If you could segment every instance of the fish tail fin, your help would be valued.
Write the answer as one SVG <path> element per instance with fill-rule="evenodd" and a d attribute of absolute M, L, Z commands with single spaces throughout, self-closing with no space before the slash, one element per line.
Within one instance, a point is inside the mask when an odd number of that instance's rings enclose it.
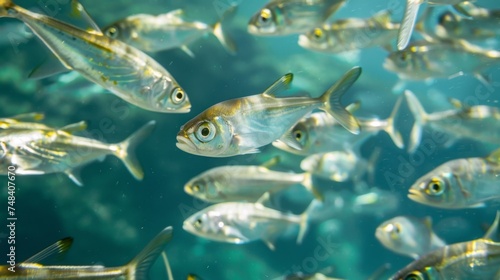
<path fill-rule="evenodd" d="M 10 17 L 8 11 L 9 9 L 15 7 L 13 6 L 17 6 L 10 0 L 0 0 L 0 17 Z"/>
<path fill-rule="evenodd" d="M 325 200 L 324 199 L 323 195 L 314 187 L 313 181 L 313 177 L 311 173 L 307 172 L 306 172 L 302 174 L 304 178 L 302 184 L 307 190 L 313 194 L 315 198 L 321 201 Z"/>
<path fill-rule="evenodd" d="M 297 244 L 301 244 L 304 237 L 308 229 L 308 225 L 310 221 L 309 218 L 310 213 L 316 209 L 317 207 L 322 205 L 322 202 L 316 199 L 313 199 L 307 208 L 300 216 L 300 222 L 299 227 L 300 225 L 299 232 L 297 238 Z"/>
<path fill-rule="evenodd" d="M 143 170 L 138 161 L 135 155 L 135 149 L 138 144 L 143 141 L 146 137 L 150 135 L 153 130 L 155 126 L 156 121 L 150 121 L 122 142 L 118 144 L 112 145 L 112 149 L 115 155 L 122 160 L 124 164 L 132 175 L 138 180 L 142 180 L 144 176 Z"/>
<path fill-rule="evenodd" d="M 422 127 L 427 122 L 428 115 L 423 108 L 421 104 L 414 94 L 410 91 L 406 89 L 405 94 L 407 104 L 414 117 L 414 123 L 411 131 L 411 135 L 408 150 L 410 153 L 414 152 L 420 143 L 422 135 Z"/>
<path fill-rule="evenodd" d="M 224 32 L 222 28 L 222 22 L 228 20 L 226 19 L 231 18 L 235 15 L 237 8 L 237 6 L 233 5 L 224 12 L 221 17 L 220 20 L 215 23 L 212 27 L 212 32 L 214 35 L 229 53 L 234 55 L 236 53 L 237 49 L 235 42 L 225 33 Z"/>
<path fill-rule="evenodd" d="M 340 102 L 341 98 L 344 94 L 356 81 L 359 77 L 361 73 L 361 67 L 355 67 L 350 70 L 344 74 L 344 76 L 328 89 L 320 98 L 323 103 L 321 109 L 333 116 L 341 125 L 349 131 L 354 134 L 360 134 L 360 126 L 357 119 L 348 111 L 344 108 Z"/>
<path fill-rule="evenodd" d="M 400 106 L 402 102 L 402 97 L 400 97 L 396 102 L 390 116 L 386 119 L 387 125 L 384 129 L 385 132 L 389 135 L 396 146 L 401 149 L 405 146 L 404 145 L 400 132 L 396 130 L 395 125 L 395 118 L 398 113 Z"/>
<path fill-rule="evenodd" d="M 128 275 L 129 279 L 141 280 L 148 279 L 148 273 L 150 268 L 155 261 L 161 253 L 166 245 L 172 238 L 172 227 L 170 226 L 161 231 L 139 254 L 126 265 L 128 271 Z"/>

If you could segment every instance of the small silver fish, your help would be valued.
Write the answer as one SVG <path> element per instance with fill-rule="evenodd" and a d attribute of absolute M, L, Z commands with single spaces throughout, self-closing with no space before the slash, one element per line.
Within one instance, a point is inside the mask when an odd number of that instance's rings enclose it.
<path fill-rule="evenodd" d="M 432 229 L 432 224 L 430 216 L 423 219 L 407 216 L 398 216 L 384 222 L 376 228 L 375 235 L 382 245 L 388 249 L 399 254 L 409 256 L 417 260 L 421 256 L 446 245 L 444 241 L 436 235 Z"/>
<path fill-rule="evenodd" d="M 485 11 L 471 18 L 462 17 L 451 12 L 445 12 L 440 15 L 438 23 L 436 27 L 436 35 L 442 38 L 473 40 L 482 40 L 490 38 L 498 38 L 500 35 L 499 25 L 500 17 L 500 10 L 489 11 L 484 9 Z"/>
<path fill-rule="evenodd" d="M 389 11 L 385 10 L 376 14 L 371 18 L 365 19 L 353 18 L 338 20 L 332 23 L 325 24 L 321 27 L 317 27 L 310 31 L 299 36 L 298 44 L 303 48 L 315 51 L 330 53 L 337 53 L 367 48 L 387 45 L 396 38 L 399 27 L 399 24 L 391 23 L 391 15 Z"/>
<path fill-rule="evenodd" d="M 384 63 L 384 68 L 397 74 L 400 79 L 407 80 L 429 80 L 439 78 L 445 78 L 449 79 L 458 76 L 466 74 L 473 74 L 480 81 L 484 84 L 490 86 L 488 81 L 483 72 L 496 64 L 500 63 L 500 52 L 482 48 L 470 44 L 462 40 L 430 42 L 423 41 L 413 43 L 405 49 L 400 51 L 396 51 L 389 54 Z"/>
<path fill-rule="evenodd" d="M 151 240 L 141 252 L 126 265 L 115 267 L 106 267 L 99 265 L 78 266 L 68 265 L 53 265 L 47 266 L 37 263 L 50 255 L 56 253 L 61 253 L 67 251 L 72 243 L 73 238 L 66 238 L 57 242 L 38 253 L 27 260 L 12 267 L 9 265 L 4 265 L 0 266 L 0 278 L 5 280 L 24 279 L 49 280 L 58 279 L 78 279 L 82 278 L 100 280 L 134 280 L 147 279 L 149 270 L 163 250 L 165 246 L 172 238 L 172 227 L 167 227 L 160 232 L 156 237 Z"/>
<path fill-rule="evenodd" d="M 345 4 L 345 0 L 273 0 L 268 3 L 250 19 L 248 26 L 248 32 L 254 35 L 269 36 L 286 35 L 306 32 L 316 27 L 321 25 L 341 7 Z"/>
<path fill-rule="evenodd" d="M 288 188 L 299 183 L 314 194 L 315 190 L 313 188 L 311 174 L 307 173 L 300 174 L 274 171 L 262 166 L 244 166 L 231 165 L 227 166 L 216 167 L 208 170 L 191 179 L 184 187 L 185 192 L 202 200 L 209 202 L 249 201 L 252 202 L 257 201 L 264 193 L 269 192 L 275 193 Z"/>
<path fill-rule="evenodd" d="M 500 275 L 500 243 L 495 242 L 498 231 L 498 225 L 500 217 L 498 211 L 494 222 L 484 237 L 475 240 L 448 245 L 433 251 L 419 258 L 402 269 L 390 278 L 392 280 L 429 280 L 440 279 L 444 280 L 453 279 L 481 280 L 490 279 L 499 279 Z"/>
<path fill-rule="evenodd" d="M 334 181 L 339 182 L 344 182 L 348 180 L 359 180 L 366 172 L 368 164 L 363 158 L 352 151 L 348 150 L 349 151 L 335 151 L 310 155 L 303 159 L 300 164 L 301 169 L 314 175 Z"/>
<path fill-rule="evenodd" d="M 455 109 L 432 113 L 426 113 L 421 104 L 412 92 L 407 90 L 405 94 L 408 106 L 413 115 L 415 120 L 411 133 L 410 142 L 408 148 L 409 152 L 414 152 L 419 146 L 422 136 L 423 127 L 429 127 L 435 131 L 444 132 L 451 136 L 450 141 L 462 138 L 469 138 L 477 141 L 498 144 L 500 140 L 500 108 L 483 105 L 479 105 L 468 107 L 461 104 L 455 99 L 453 105 L 457 108 Z"/>
<path fill-rule="evenodd" d="M 398 113 L 402 99 L 397 100 L 389 117 L 385 119 L 371 118 L 357 118 L 361 129 L 361 134 L 354 134 L 350 133 L 341 127 L 337 121 L 331 115 L 324 112 L 319 112 L 313 113 L 301 119 L 278 140 L 273 142 L 273 146 L 291 153 L 305 156 L 333 151 L 343 151 L 346 149 L 351 149 L 357 152 L 360 146 L 369 138 L 381 131 L 385 131 L 390 136 L 394 143 L 399 148 L 403 148 L 404 144 L 401 136 L 394 126 L 394 120 Z M 351 114 L 356 108 L 357 104 L 353 103 L 346 108 Z"/>
<path fill-rule="evenodd" d="M 28 138 L 20 138 L 19 134 L 14 133 L 11 137 L 15 140 L 4 142 L 5 138 L 0 138 L 0 166 L 5 167 L 3 170 L 7 170 L 7 166 L 14 165 L 16 168 L 16 173 L 20 175 L 33 175 L 63 172 L 79 186 L 83 185 L 80 178 L 78 172 L 81 167 L 91 162 L 112 154 L 119 158 L 125 165 L 131 174 L 138 180 L 142 180 L 144 174 L 141 167 L 134 154 L 135 147 L 151 133 L 155 126 L 155 121 L 151 121 L 145 125 L 121 143 L 113 144 L 104 143 L 94 139 L 77 136 L 62 130 L 37 130 L 32 132 L 39 136 Z M 5 175 L 6 171 L 0 173 Z"/>
<path fill-rule="evenodd" d="M 224 157 L 259 152 L 258 148 L 268 144 L 278 139 L 300 119 L 315 109 L 320 109 L 329 113 L 343 126 L 353 133 L 359 133 L 359 125 L 356 119 L 349 112 L 344 109 L 340 103 L 341 96 L 351 87 L 361 74 L 361 68 L 355 67 L 350 70 L 336 83 L 318 98 L 302 97 L 296 97 L 276 98 L 273 93 L 286 87 L 292 82 L 293 74 L 287 74 L 278 80 L 263 93 L 256 95 L 224 101 L 209 108 L 182 126 L 177 136 L 177 147 L 186 152 L 201 156 Z"/>
<path fill-rule="evenodd" d="M 498 189 L 498 177 L 500 174 L 500 149 L 495 151 L 486 157 L 464 158 L 447 161 L 418 179 L 416 181 L 409 190 L 408 197 L 413 200 L 419 203 L 439 208 L 450 209 L 459 209 L 485 206 L 485 201 L 500 198 L 500 193 Z"/>
<path fill-rule="evenodd" d="M 97 32 L 88 32 L 41 14 L 34 13 L 16 5 L 10 0 L 0 0 L 0 17 L 11 17 L 23 21 L 46 45 L 59 60 L 66 69 L 75 70 L 87 79 L 110 91 L 127 102 L 147 110 L 166 113 L 177 113 L 188 112 L 191 106 L 186 94 L 167 70 L 153 59 L 144 53 L 118 40 L 112 39 Z"/>
<path fill-rule="evenodd" d="M 234 54 L 236 51 L 236 47 L 233 41 L 225 35 L 222 29 L 221 22 L 223 19 L 236 11 L 236 7 L 234 5 L 223 14 L 221 20 L 212 25 L 197 21 L 192 22 L 188 21 L 184 18 L 184 11 L 180 9 L 169 12 L 165 14 L 156 15 L 142 14 L 133 15 L 120 20 L 104 28 L 103 33 L 107 36 L 119 40 L 144 51 L 155 52 L 176 48 L 181 48 L 191 55 L 193 54 L 186 47 L 206 34 L 213 34 L 225 48 L 229 52 Z"/>
<path fill-rule="evenodd" d="M 264 197 L 255 203 L 241 202 L 229 202 L 219 203 L 208 207 L 192 215 L 185 220 L 183 224 L 183 229 L 192 234 L 211 240 L 236 244 L 242 244 L 258 240 L 262 240 L 273 251 L 275 247 L 274 242 L 276 238 L 291 226 L 299 226 L 300 229 L 297 240 L 297 244 L 301 242 L 307 229 L 308 215 L 308 209 L 302 215 L 286 214 L 274 209 L 268 208 L 262 205 L 261 201 L 266 200 L 269 194 L 267 192 Z M 313 200 L 312 205 L 317 200 Z"/>
<path fill-rule="evenodd" d="M 426 2 L 431 5 L 457 5 L 467 0 L 406 0 L 406 5 L 404 14 L 399 31 L 398 35 L 398 39 L 397 46 L 398 50 L 402 50 L 407 47 L 411 37 L 415 24 L 420 5 Z M 457 11 L 461 11 L 458 7 Z"/>

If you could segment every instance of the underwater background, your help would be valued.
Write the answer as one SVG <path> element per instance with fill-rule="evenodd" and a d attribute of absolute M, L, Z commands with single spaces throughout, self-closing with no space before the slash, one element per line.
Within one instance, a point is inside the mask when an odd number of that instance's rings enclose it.
<path fill-rule="evenodd" d="M 83 168 L 81 175 L 84 186 L 78 187 L 64 175 L 16 176 L 16 260 L 22 261 L 63 237 L 70 236 L 75 240 L 71 249 L 63 258 L 48 258 L 42 264 L 57 264 L 117 266 L 127 264 L 163 227 L 173 226 L 175 238 L 165 247 L 175 279 L 184 279 L 188 273 L 195 273 L 203 279 L 278 279 L 298 268 L 305 273 L 313 273 L 331 266 L 330 276 L 348 279 L 366 279 L 387 262 L 391 265 L 386 277 L 411 262 L 411 258 L 398 255 L 384 248 L 375 238 L 375 228 L 384 221 L 397 215 L 430 216 L 436 233 L 450 244 L 478 238 L 484 234 L 483 223 L 491 223 L 499 204 L 495 201 L 484 208 L 457 210 L 443 210 L 418 204 L 407 198 L 407 190 L 415 180 L 443 162 L 460 157 L 485 156 L 498 147 L 469 140 L 458 140 L 450 146 L 439 145 L 430 153 L 418 159 L 396 147 L 385 132 L 371 138 L 361 148 L 366 159 L 375 147 L 380 147 L 381 151 L 370 186 L 389 191 L 394 195 L 397 205 L 377 205 L 374 209 L 362 211 L 343 209 L 320 221 L 312 222 L 302 244 L 296 245 L 296 232 L 287 233 L 277 242 L 275 251 L 270 251 L 262 241 L 239 245 L 214 242 L 191 235 L 182 229 L 182 221 L 193 213 L 210 205 L 191 197 L 183 191 L 184 184 L 195 175 L 215 166 L 259 164 L 277 155 L 281 155 L 283 163 L 291 171 L 299 172 L 300 157 L 282 152 L 270 145 L 262 148 L 262 153 L 225 158 L 211 158 L 192 155 L 177 149 L 175 135 L 183 124 L 213 104 L 229 99 L 260 93 L 283 74 L 290 72 L 295 75 L 292 90 L 302 89 L 318 96 L 352 66 L 362 66 L 363 74 L 342 100 L 343 105 L 360 99 L 361 107 L 356 116 L 387 118 L 401 92 L 393 89 L 398 80 L 397 76 L 381 67 L 388 53 L 382 47 L 335 55 L 312 52 L 297 46 L 297 35 L 278 37 L 256 37 L 247 32 L 248 19 L 267 2 L 250 0 L 160 1 L 96 1 L 82 0 L 83 4 L 99 25 L 103 26 L 134 13 L 161 13 L 181 8 L 194 19 L 209 23 L 217 21 L 221 11 L 233 3 L 238 5 L 237 15 L 223 27 L 239 47 L 236 55 L 229 55 L 212 35 L 189 45 L 196 57 L 192 58 L 180 50 L 165 51 L 151 55 L 169 71 L 186 91 L 192 104 L 191 112 L 186 114 L 165 114 L 150 112 L 137 108 L 89 83 L 74 85 L 53 81 L 57 78 L 29 81 L 28 74 L 50 54 L 41 41 L 9 26 L 21 21 L 4 18 L 0 19 L 0 34 L 7 35 L 0 45 L 0 118 L 28 112 L 41 112 L 45 114 L 44 123 L 55 127 L 86 120 L 91 137 L 110 143 L 119 142 L 150 120 L 157 120 L 157 128 L 137 149 L 137 155 L 145 173 L 144 181 L 136 181 L 116 157 L 108 157 L 102 162 L 95 162 Z M 430 82 L 408 82 L 404 87 L 413 91 L 428 112 L 450 109 L 448 97 L 475 104 L 497 106 L 500 99 L 500 88 L 496 82 L 489 90 L 470 74 L 452 79 L 441 79 Z M 396 21 L 402 16 L 405 1 L 381 0 L 350 0 L 332 18 L 369 17 L 381 10 L 391 8 Z M 72 21 L 69 0 L 15 1 L 22 7 L 37 9 L 62 20 Z M 301 213 L 308 204 L 299 187 L 280 200 L 294 213 Z M 407 144 L 413 118 L 404 102 L 395 124 Z M 354 196 L 357 192 L 352 184 L 321 181 L 324 187 L 331 188 L 346 196 Z M 332 240 L 336 244 L 326 260 L 317 260 L 314 252 L 325 240 Z M 4 227 L 0 232 L 0 264 L 6 264 L 7 242 L 7 231 Z M 166 279 L 165 269 L 160 258 L 150 272 L 150 279 Z M 405 180 L 396 182 L 387 180 L 387 171 L 397 175 L 405 161 L 410 168 L 400 175 Z M 0 193 L 0 218 L 7 216 L 7 192 Z M 493 82 L 500 79 L 500 67 L 494 65 L 488 72 Z M 477 2 L 484 7 L 498 9 L 498 2 L 487 0 Z M 1 176 L 0 183 L 7 187 L 7 177 Z M 432 139 L 431 133 L 426 132 L 423 139 Z"/>

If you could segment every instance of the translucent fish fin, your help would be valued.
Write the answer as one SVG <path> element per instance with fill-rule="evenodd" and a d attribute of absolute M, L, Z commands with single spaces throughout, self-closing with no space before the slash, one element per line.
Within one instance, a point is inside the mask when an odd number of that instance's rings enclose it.
<path fill-rule="evenodd" d="M 316 199 L 313 199 L 305 211 L 300 216 L 300 225 L 299 232 L 297 238 L 297 244 L 301 244 L 304 237 L 307 232 L 308 228 L 309 218 L 310 213 L 312 213 L 318 207 L 323 205 L 322 202 Z"/>
<path fill-rule="evenodd" d="M 413 153 L 419 145 L 421 140 L 422 134 L 423 125 L 426 123 L 428 116 L 421 104 L 414 94 L 411 91 L 407 90 L 405 92 L 405 97 L 409 108 L 413 115 L 414 119 L 414 124 L 411 131 L 410 144 L 409 142 L 408 151 L 409 153 Z"/>
<path fill-rule="evenodd" d="M 37 66 L 29 73 L 28 78 L 36 80 L 39 79 L 43 79 L 49 77 L 67 72 L 71 70 L 70 67 L 65 65 L 56 57 L 50 54 L 44 61 Z"/>
<path fill-rule="evenodd" d="M 203 279 L 198 276 L 198 275 L 190 273 L 187 277 L 186 280 L 201 280 Z"/>
<path fill-rule="evenodd" d="M 360 109 L 361 103 L 360 101 L 357 101 L 352 103 L 348 105 L 347 105 L 345 109 L 350 113 L 352 114 L 354 113 Z"/>
<path fill-rule="evenodd" d="M 292 73 L 288 73 L 286 74 L 276 81 L 269 87 L 264 91 L 263 95 L 265 96 L 274 97 L 276 93 L 288 89 L 290 85 L 293 80 L 293 75 Z"/>
<path fill-rule="evenodd" d="M 169 263 L 167 255 L 165 251 L 162 251 L 161 255 L 164 262 L 166 268 L 166 272 L 167 274 L 168 280 L 174 280 L 172 273 L 171 266 L 170 268 L 170 263 Z"/>
<path fill-rule="evenodd" d="M 142 180 L 144 176 L 143 171 L 135 155 L 135 151 L 136 146 L 152 133 L 155 127 L 156 121 L 150 121 L 122 142 L 111 146 L 114 153 L 117 157 L 121 159 L 131 174 L 138 180 Z"/>
<path fill-rule="evenodd" d="M 85 121 L 82 121 L 75 123 L 64 126 L 59 129 L 60 130 L 70 133 L 76 132 L 83 131 L 86 129 L 87 129 L 87 124 Z"/>
<path fill-rule="evenodd" d="M 80 168 L 75 168 L 77 169 L 71 169 L 64 171 L 64 172 L 74 183 L 80 187 L 84 186 L 83 185 L 82 180 L 80 174 Z"/>
<path fill-rule="evenodd" d="M 24 263 L 38 263 L 46 258 L 55 254 L 61 254 L 67 252 L 70 248 L 73 242 L 73 238 L 70 237 L 66 237 L 49 246 L 31 257 L 24 261 Z"/>
<path fill-rule="evenodd" d="M 334 1 L 334 3 L 325 10 L 325 21 L 329 18 L 333 16 L 343 5 L 344 7 L 344 5 L 346 1 Z"/>
<path fill-rule="evenodd" d="M 375 182 L 375 174 L 376 169 L 375 169 L 377 161 L 379 160 L 381 152 L 381 148 L 380 147 L 376 147 L 371 154 L 368 160 L 366 170 L 367 168 L 368 181 L 369 183 L 374 184 Z"/>
<path fill-rule="evenodd" d="M 127 264 L 127 267 L 129 267 L 130 271 L 135 271 L 135 280 L 143 280 L 148 279 L 148 273 L 150 268 L 160 254 L 163 250 L 165 246 L 172 238 L 172 227 L 170 226 L 161 231 L 134 259 Z"/>
<path fill-rule="evenodd" d="M 495 150 L 486 157 L 486 160 L 492 163 L 496 164 L 500 164 L 500 149 L 496 149 L 498 150 Z"/>
<path fill-rule="evenodd" d="M 189 46 L 183 45 L 179 48 L 182 50 L 182 51 L 192 58 L 195 58 L 195 56 L 193 52 L 187 47 Z"/>
<path fill-rule="evenodd" d="M 266 161 L 259 165 L 262 167 L 269 168 L 278 164 L 281 160 L 280 156 L 275 156 L 270 159 Z"/>
<path fill-rule="evenodd" d="M 486 233 L 483 238 L 497 242 L 498 242 L 498 234 L 499 234 L 498 230 L 500 219 L 500 211 L 497 210 L 496 216 L 494 221 Z"/>
<path fill-rule="evenodd" d="M 11 163 L 25 170 L 34 169 L 38 167 L 42 162 L 39 158 L 26 155 L 21 155 L 14 153 L 11 157 Z M 39 174 L 43 174 L 43 172 L 39 171 L 41 172 L 36 172 Z M 37 174 L 35 173 L 30 173 L 33 174 Z"/>
<path fill-rule="evenodd" d="M 226 50 L 229 53 L 235 55 L 237 50 L 236 44 L 233 39 L 232 39 L 223 31 L 222 26 L 222 22 L 226 22 L 228 20 L 233 18 L 236 13 L 237 7 L 238 6 L 233 5 L 228 8 L 222 15 L 220 21 L 216 22 L 212 27 L 212 32 L 217 39 L 218 39 L 221 44 Z"/>
<path fill-rule="evenodd" d="M 385 263 L 374 272 L 366 279 L 369 280 L 380 280 L 384 279 L 383 277 L 391 267 L 392 266 L 388 263 Z"/>
<path fill-rule="evenodd" d="M 302 185 L 318 200 L 322 202 L 324 201 L 324 198 L 322 194 L 314 187 L 313 178 L 312 174 L 308 172 L 304 172 L 306 173 L 303 173 L 303 178 Z"/>
<path fill-rule="evenodd" d="M 397 46 L 398 50 L 402 50 L 406 48 L 410 40 L 413 31 L 417 16 L 420 5 L 423 3 L 423 0 L 407 0 L 406 7 L 403 19 L 400 26 L 399 33 L 398 31 Z"/>
<path fill-rule="evenodd" d="M 382 25 L 384 25 L 391 22 L 392 14 L 390 10 L 382 10 L 374 15 L 371 19 L 373 21 Z"/>
<path fill-rule="evenodd" d="M 491 81 L 484 73 L 476 72 L 477 73 L 473 73 L 474 77 L 479 81 L 485 86 L 489 89 L 492 89 Z"/>
<path fill-rule="evenodd" d="M 398 113 L 400 106 L 402 102 L 403 96 L 400 96 L 396 102 L 390 116 L 388 117 L 386 121 L 387 125 L 384 129 L 384 130 L 391 138 L 394 143 L 399 149 L 403 149 L 404 145 L 402 137 L 399 131 L 396 130 L 395 125 L 395 119 Z"/>
<path fill-rule="evenodd" d="M 460 100 L 453 98 L 448 98 L 449 103 L 454 107 L 457 109 L 462 110 L 460 109 L 465 109 L 466 107 L 465 108 L 463 104 Z"/>
<path fill-rule="evenodd" d="M 73 14 L 78 17 L 82 17 L 83 20 L 90 26 L 91 30 L 92 33 L 100 35 L 103 35 L 103 32 L 80 2 L 76 0 L 72 0 L 71 2 Z"/>
<path fill-rule="evenodd" d="M 275 244 L 274 246 L 275 240 L 275 236 L 269 237 L 269 236 L 262 239 L 262 240 L 271 251 L 275 251 Z"/>
<path fill-rule="evenodd" d="M 184 15 L 184 11 L 181 9 L 175 9 L 177 10 L 173 10 L 167 13 L 166 16 L 169 18 L 178 18 Z"/>
<path fill-rule="evenodd" d="M 264 204 L 269 202 L 270 200 L 270 194 L 269 192 L 265 192 L 255 203 L 255 204 L 263 206 Z"/>
<path fill-rule="evenodd" d="M 350 87 L 354 84 L 361 74 L 361 67 L 355 67 L 345 73 L 338 81 L 327 90 L 320 98 L 324 105 L 320 108 L 331 115 L 345 128 L 349 131 L 354 134 L 360 134 L 360 126 L 356 118 L 349 112 L 344 108 L 340 102 L 341 97 L 345 94 Z"/>
<path fill-rule="evenodd" d="M 6 118 L 9 119 L 19 121 L 39 121 L 44 119 L 45 115 L 42 113 L 33 112 L 33 113 L 18 114 L 18 115 L 13 116 Z"/>

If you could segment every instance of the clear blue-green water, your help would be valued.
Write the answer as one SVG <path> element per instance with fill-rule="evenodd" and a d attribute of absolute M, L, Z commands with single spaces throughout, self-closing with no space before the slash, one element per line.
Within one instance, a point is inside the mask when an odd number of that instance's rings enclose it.
<path fill-rule="evenodd" d="M 132 106 L 110 94 L 91 94 L 85 89 L 65 87 L 64 83 L 52 84 L 51 80 L 27 80 L 28 73 L 50 53 L 38 38 L 26 39 L 18 37 L 0 46 L 0 117 L 29 112 L 43 112 L 46 116 L 44 123 L 55 127 L 83 120 L 88 121 L 90 131 L 94 137 L 107 142 L 119 142 L 149 120 L 157 120 L 157 126 L 154 132 L 136 151 L 145 172 L 144 181 L 136 181 L 117 158 L 108 157 L 102 162 L 95 162 L 82 169 L 83 187 L 78 187 L 64 175 L 18 176 L 16 180 L 16 260 L 21 261 L 65 236 L 72 236 L 75 240 L 71 250 L 62 258 L 49 258 L 42 264 L 68 264 L 117 266 L 127 263 L 162 229 L 171 225 L 174 229 L 174 238 L 166 247 L 175 279 L 184 279 L 188 273 L 195 273 L 204 279 L 273 279 L 298 269 L 308 274 L 332 266 L 331 276 L 349 279 L 365 279 L 385 263 L 392 265 L 385 278 L 413 260 L 388 251 L 374 237 L 375 228 L 384 221 L 397 215 L 431 216 L 435 231 L 449 243 L 474 239 L 484 235 L 483 223 L 491 223 L 498 206 L 494 201 L 485 208 L 458 210 L 443 210 L 420 205 L 406 198 L 407 190 L 416 179 L 447 160 L 463 157 L 484 156 L 497 147 L 470 140 L 460 140 L 449 146 L 439 145 L 432 153 L 417 161 L 406 152 L 397 148 L 386 134 L 382 133 L 368 140 L 361 150 L 366 158 L 375 147 L 380 147 L 382 152 L 375 169 L 373 186 L 392 192 L 398 200 L 398 207 L 378 214 L 360 213 L 345 209 L 325 220 L 312 223 L 303 243 L 295 244 L 295 233 L 287 234 L 277 242 L 275 251 L 271 251 L 261 242 L 238 245 L 208 241 L 185 232 L 181 223 L 190 214 L 208 206 L 184 193 L 183 186 L 190 178 L 212 167 L 230 164 L 258 164 L 277 154 L 285 154 L 270 146 L 263 148 L 261 154 L 222 158 L 208 158 L 188 154 L 175 147 L 175 137 L 182 124 L 213 104 L 227 99 L 259 93 L 287 71 L 295 74 L 294 88 L 306 90 L 319 95 L 349 69 L 357 65 L 363 67 L 363 74 L 343 100 L 344 105 L 356 100 L 363 101 L 358 116 L 386 118 L 400 93 L 392 93 L 398 77 L 381 66 L 388 52 L 379 47 L 346 55 L 330 55 L 311 52 L 298 47 L 296 35 L 281 37 L 256 37 L 249 34 L 246 28 L 247 21 L 266 1 L 240 0 L 237 15 L 225 28 L 238 45 L 238 52 L 234 56 L 227 54 L 214 37 L 209 36 L 189 46 L 196 58 L 191 58 L 178 49 L 151 55 L 168 69 L 187 92 L 192 104 L 191 112 L 186 114 L 164 114 L 149 112 Z M 217 19 L 220 5 L 227 5 L 228 1 L 161 1 L 146 0 L 142 1 L 82 1 L 98 23 L 103 26 L 133 13 L 159 13 L 182 7 L 197 20 L 212 22 Z M 474 95 L 478 90 L 485 94 L 488 90 L 470 74 L 452 79 L 440 79 L 431 83 L 411 82 L 404 87 L 414 91 L 428 112 L 451 108 L 446 98 L 451 97 L 464 101 L 473 98 L 480 104 L 498 107 L 499 95 L 497 87 L 489 94 Z M 351 0 L 334 18 L 368 17 L 380 10 L 393 7 L 396 20 L 402 16 L 403 1 L 373 0 Z M 21 6 L 42 9 L 48 4 L 52 15 L 64 20 L 70 18 L 67 0 L 18 1 Z M 397 119 L 397 126 L 407 143 L 414 118 L 404 104 Z M 388 172 L 396 173 L 404 161 L 413 161 L 412 168 L 398 184 L 387 181 L 384 175 Z M 159 259 L 150 272 L 150 279 L 166 279 L 165 269 Z M 325 183 L 324 184 L 347 195 L 355 196 L 354 185 Z M 335 244 L 327 258 L 319 258 L 315 255 L 326 239 Z M 3 190 L 0 195 L 0 218 L 4 224 L 7 213 L 7 192 Z M 291 211 L 298 213 L 308 204 L 292 194 Z M 286 164 L 299 172 L 299 156 L 285 156 Z M 18 22 L 11 19 L 0 19 L 1 36 L 14 32 L 1 27 Z M 5 264 L 7 249 L 6 239 L 0 239 L 0 260 Z M 492 65 L 488 72 L 494 81 L 500 77 L 499 66 Z M 477 2 L 486 7 L 497 7 L 494 0 Z M 1 189 L 6 190 L 7 177 L 0 177 Z M 430 133 L 424 133 L 424 139 L 432 137 Z M 3 238 L 8 231 L 0 228 Z"/>

